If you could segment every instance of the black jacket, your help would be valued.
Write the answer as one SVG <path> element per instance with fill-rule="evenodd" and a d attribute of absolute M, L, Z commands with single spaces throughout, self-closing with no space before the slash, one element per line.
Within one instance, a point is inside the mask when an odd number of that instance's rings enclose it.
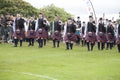
<path fill-rule="evenodd" d="M 73 24 L 67 24 L 67 31 L 65 32 L 70 33 L 75 33 L 76 31 L 76 26 Z"/>
<path fill-rule="evenodd" d="M 94 24 L 90 22 L 88 22 L 87 27 L 87 32 L 96 32 L 96 26 L 92 25 Z"/>
<path fill-rule="evenodd" d="M 61 31 L 62 27 L 59 23 L 59 21 L 54 21 L 54 31 L 57 31 L 55 30 L 60 31 Z"/>
<path fill-rule="evenodd" d="M 15 22 L 15 28 L 18 29 L 23 29 L 24 28 L 24 24 L 25 20 L 21 18 L 20 19 L 16 19 Z"/>
<path fill-rule="evenodd" d="M 29 26 L 28 30 L 32 30 L 30 29 L 35 30 L 35 21 L 29 21 Z"/>
<path fill-rule="evenodd" d="M 105 33 L 106 32 L 106 28 L 104 27 L 104 23 L 99 23 L 98 27 L 98 31 L 101 32 Z"/>

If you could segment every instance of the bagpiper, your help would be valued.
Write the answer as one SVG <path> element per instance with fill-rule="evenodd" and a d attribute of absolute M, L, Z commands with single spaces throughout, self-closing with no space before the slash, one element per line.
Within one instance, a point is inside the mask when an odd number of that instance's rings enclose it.
<path fill-rule="evenodd" d="M 68 20 L 66 24 L 65 25 L 65 30 L 64 28 L 65 34 L 65 35 L 64 39 L 66 43 L 66 50 L 72 49 L 71 50 L 73 49 L 73 44 L 76 40 L 75 31 L 76 33 L 76 25 L 75 25 L 73 20 L 70 18 L 68 18 Z"/>
<path fill-rule="evenodd" d="M 85 39 L 87 43 L 87 45 L 88 51 L 92 51 L 96 41 L 96 37 L 95 32 L 96 34 L 96 28 L 94 20 L 93 22 L 93 17 L 91 16 L 89 16 L 89 23 L 88 21 L 86 29 L 85 32 L 86 30 L 85 35 L 86 35 Z"/>
<path fill-rule="evenodd" d="M 25 29 L 26 23 L 25 19 L 22 18 L 20 14 L 17 14 L 17 16 L 15 20 L 14 21 L 13 25 L 14 35 L 13 34 L 14 38 L 14 47 L 17 47 L 18 45 L 18 41 L 20 41 L 20 47 L 22 47 L 22 43 L 23 39 L 25 36 Z"/>
<path fill-rule="evenodd" d="M 113 21 L 109 20 L 109 23 L 107 27 L 107 49 L 106 47 L 107 51 L 110 47 L 111 50 L 113 47 L 115 36 L 114 32 L 114 28 L 112 24 L 112 22 Z"/>
<path fill-rule="evenodd" d="M 53 44 L 53 48 L 58 47 L 59 47 L 60 42 L 62 39 L 62 33 L 61 35 L 62 27 L 62 22 L 57 15 L 56 17 L 55 15 L 55 20 L 53 21 L 52 32 Z M 56 45 L 56 43 L 57 43 L 57 44 Z"/>
<path fill-rule="evenodd" d="M 47 26 L 47 22 L 45 18 L 44 19 L 42 12 L 41 14 L 40 12 L 39 17 L 36 22 L 36 37 L 38 41 L 39 46 L 37 47 L 42 48 L 43 47 L 44 39 L 46 39 L 48 37 Z"/>
<path fill-rule="evenodd" d="M 28 42 L 29 42 L 28 46 L 34 46 L 34 39 L 36 38 L 35 25 L 36 24 L 35 20 L 33 16 L 31 16 L 30 20 L 28 22 L 28 27 L 27 34 Z"/>
<path fill-rule="evenodd" d="M 98 50 L 103 50 L 105 48 L 106 38 L 106 29 L 104 25 L 102 17 L 101 19 L 100 17 L 97 29 L 97 33 L 96 31 L 97 35 L 97 39 L 98 45 Z"/>

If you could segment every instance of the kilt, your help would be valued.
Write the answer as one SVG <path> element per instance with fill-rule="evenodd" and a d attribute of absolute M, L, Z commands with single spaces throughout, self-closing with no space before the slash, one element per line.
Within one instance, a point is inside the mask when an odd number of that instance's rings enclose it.
<path fill-rule="evenodd" d="M 15 37 L 18 39 L 26 37 L 25 36 L 25 31 L 22 29 L 16 29 L 13 35 L 15 39 Z"/>
<path fill-rule="evenodd" d="M 107 36 L 107 41 L 112 42 L 114 42 L 115 38 L 112 34 L 108 34 L 107 32 L 106 38 Z"/>
<path fill-rule="evenodd" d="M 89 32 L 87 32 L 85 38 L 86 41 L 91 42 L 96 42 L 96 36 L 94 32 L 93 33 L 92 31 L 90 36 Z"/>
<path fill-rule="evenodd" d="M 62 36 L 61 32 L 57 31 L 56 30 L 53 34 L 52 38 L 54 39 L 61 40 L 62 40 Z"/>
<path fill-rule="evenodd" d="M 106 34 L 104 33 L 98 32 L 97 35 L 97 41 L 100 42 L 106 42 L 107 41 L 106 36 Z"/>
<path fill-rule="evenodd" d="M 119 44 L 120 44 L 120 35 L 119 35 L 116 40 L 116 43 Z"/>
<path fill-rule="evenodd" d="M 64 38 L 65 42 L 76 41 L 77 39 L 76 35 L 73 33 L 66 33 L 65 37 Z"/>
<path fill-rule="evenodd" d="M 48 31 L 47 32 L 44 28 L 44 32 L 43 37 L 44 39 L 48 39 L 49 38 Z"/>
<path fill-rule="evenodd" d="M 27 32 L 27 36 L 25 37 L 30 38 L 35 38 L 36 34 L 35 30 L 28 30 Z"/>
<path fill-rule="evenodd" d="M 40 28 L 36 33 L 36 37 L 39 38 L 47 39 L 48 37 L 48 33 L 44 28 Z M 42 31 L 39 31 L 40 30 Z"/>

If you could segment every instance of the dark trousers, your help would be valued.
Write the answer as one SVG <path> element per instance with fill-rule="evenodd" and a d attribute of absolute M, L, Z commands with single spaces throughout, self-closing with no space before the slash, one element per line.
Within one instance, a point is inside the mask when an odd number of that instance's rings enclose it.
<path fill-rule="evenodd" d="M 107 50 L 110 49 L 112 50 L 113 46 L 113 43 L 107 42 Z"/>
<path fill-rule="evenodd" d="M 118 50 L 119 54 L 120 52 L 120 44 L 117 44 Z"/>
<path fill-rule="evenodd" d="M 18 40 L 20 39 L 14 39 L 14 47 L 17 47 L 18 45 L 19 40 L 20 42 L 20 47 L 22 47 L 22 43 L 23 39 Z"/>
<path fill-rule="evenodd" d="M 84 40 L 80 41 L 82 42 L 82 47 L 86 45 L 86 41 Z"/>
<path fill-rule="evenodd" d="M 27 46 L 34 46 L 34 38 L 29 38 L 28 41 L 29 41 L 29 45 Z"/>
<path fill-rule="evenodd" d="M 45 47 L 46 45 L 46 41 L 48 40 L 44 39 L 43 38 L 43 43 Z"/>
<path fill-rule="evenodd" d="M 66 50 L 67 50 L 71 49 L 72 51 L 73 47 L 73 43 L 66 42 Z"/>
<path fill-rule="evenodd" d="M 55 47 L 59 47 L 60 41 L 55 39 L 53 41 L 53 45 L 54 49 Z"/>
<path fill-rule="evenodd" d="M 39 48 L 42 48 L 43 46 L 43 39 L 38 39 Z"/>
<path fill-rule="evenodd" d="M 105 43 L 98 42 L 98 50 L 103 50 L 105 45 Z"/>
<path fill-rule="evenodd" d="M 80 45 L 80 38 L 78 37 L 77 36 L 76 45 Z"/>
<path fill-rule="evenodd" d="M 87 42 L 87 45 L 88 51 L 93 51 L 93 46 L 94 48 L 95 43 L 89 42 Z"/>

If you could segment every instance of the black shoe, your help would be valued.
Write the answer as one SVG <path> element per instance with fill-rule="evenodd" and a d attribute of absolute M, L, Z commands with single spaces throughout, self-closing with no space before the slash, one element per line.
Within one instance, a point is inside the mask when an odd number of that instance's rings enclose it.
<path fill-rule="evenodd" d="M 69 50 L 69 48 L 64 49 L 67 50 Z"/>
<path fill-rule="evenodd" d="M 14 45 L 14 47 L 17 47 L 17 45 Z"/>
<path fill-rule="evenodd" d="M 102 48 L 101 50 L 103 51 L 105 49 Z"/>
<path fill-rule="evenodd" d="M 71 50 L 74 48 L 70 47 L 70 51 Z"/>

